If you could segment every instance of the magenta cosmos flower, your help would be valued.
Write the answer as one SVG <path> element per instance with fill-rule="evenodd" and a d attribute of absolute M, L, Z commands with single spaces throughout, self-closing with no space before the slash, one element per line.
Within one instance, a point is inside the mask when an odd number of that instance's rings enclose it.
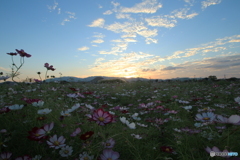
<path fill-rule="evenodd" d="M 16 49 L 17 53 L 22 57 L 27 57 L 27 58 L 31 57 L 31 55 L 25 52 L 23 49 L 19 50 Z"/>
<path fill-rule="evenodd" d="M 91 118 L 91 120 L 96 121 L 98 125 L 104 125 L 112 122 L 113 120 L 113 114 L 112 116 L 109 112 L 105 112 L 102 108 L 95 110 Z"/>
<path fill-rule="evenodd" d="M 111 149 L 105 149 L 104 148 L 103 153 L 100 157 L 101 157 L 101 160 L 110 160 L 108 159 L 113 160 L 118 160 L 119 156 L 120 156 L 118 152 L 115 152 Z"/>

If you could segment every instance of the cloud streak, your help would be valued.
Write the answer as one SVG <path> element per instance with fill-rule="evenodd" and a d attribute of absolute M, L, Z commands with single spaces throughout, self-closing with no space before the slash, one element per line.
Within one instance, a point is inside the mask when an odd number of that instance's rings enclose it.
<path fill-rule="evenodd" d="M 104 26 L 105 20 L 103 18 L 99 18 L 99 19 L 93 21 L 92 24 L 88 25 L 90 27 L 98 27 L 102 28 Z"/>
<path fill-rule="evenodd" d="M 84 51 L 89 50 L 89 47 L 85 46 L 82 47 L 77 49 L 80 51 Z"/>
<path fill-rule="evenodd" d="M 202 6 L 202 9 L 204 9 L 212 5 L 216 5 L 221 3 L 221 0 L 205 0 L 207 1 L 203 1 L 201 2 Z"/>

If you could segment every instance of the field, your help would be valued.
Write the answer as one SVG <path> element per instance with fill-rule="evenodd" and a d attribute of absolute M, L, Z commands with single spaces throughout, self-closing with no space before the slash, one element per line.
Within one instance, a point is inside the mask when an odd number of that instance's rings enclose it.
<path fill-rule="evenodd" d="M 240 158 L 234 157 L 210 157 L 209 151 L 230 151 L 240 153 L 240 116 L 240 99 L 240 82 L 227 82 L 223 81 L 215 82 L 208 81 L 206 82 L 163 82 L 159 83 L 137 82 L 118 84 L 81 84 L 77 83 L 61 84 L 56 83 L 23 85 L 12 86 L 4 85 L 0 85 L 0 159 L 33 160 L 60 160 L 64 159 L 75 160 L 115 160 L 119 159 L 124 160 L 193 160 L 224 159 L 235 160 Z"/>

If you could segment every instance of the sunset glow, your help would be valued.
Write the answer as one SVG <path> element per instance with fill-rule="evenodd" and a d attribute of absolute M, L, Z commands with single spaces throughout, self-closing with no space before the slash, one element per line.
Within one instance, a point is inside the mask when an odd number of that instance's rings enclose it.
<path fill-rule="evenodd" d="M 48 71 L 48 75 L 57 77 L 64 76 L 71 76 L 84 78 L 90 76 L 129 77 L 138 77 L 156 79 L 163 79 L 181 77 L 207 77 L 210 75 L 215 75 L 219 78 L 229 77 L 235 77 L 240 78 L 240 19 L 239 0 L 152 0 L 140 0 L 122 1 L 118 0 L 114 1 L 108 0 L 101 1 L 95 0 L 86 1 L 74 0 L 70 2 L 64 0 L 34 1 L 30 1 L 9 0 L 7 1 L 0 1 L 0 18 L 1 22 L 0 29 L 0 51 L 1 55 L 0 62 L 0 72 L 6 73 L 10 73 L 12 61 L 10 56 L 5 53 L 15 52 L 15 49 L 24 49 L 26 53 L 31 54 L 31 58 L 24 58 L 24 66 L 18 71 L 22 74 L 18 78 L 25 79 L 26 77 L 39 79 L 37 72 L 41 72 L 41 77 L 44 78 L 46 72 L 45 63 L 51 64 L 57 70 L 53 71 Z M 12 56 L 17 66 L 20 66 L 20 56 Z"/>

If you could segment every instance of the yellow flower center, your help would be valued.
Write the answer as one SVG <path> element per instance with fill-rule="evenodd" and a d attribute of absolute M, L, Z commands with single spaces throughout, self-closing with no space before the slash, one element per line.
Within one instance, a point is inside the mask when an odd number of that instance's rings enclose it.
<path fill-rule="evenodd" d="M 35 134 L 36 137 L 41 136 L 39 134 Z"/>
<path fill-rule="evenodd" d="M 206 117 L 204 118 L 202 119 L 204 120 L 209 120 L 211 118 Z"/>
<path fill-rule="evenodd" d="M 65 150 L 64 153 L 67 154 L 70 152 L 67 150 Z"/>
<path fill-rule="evenodd" d="M 203 110 L 208 110 L 208 108 L 203 108 Z"/>
<path fill-rule="evenodd" d="M 57 142 L 56 140 L 53 144 L 56 146 L 60 145 L 59 144 L 58 140 Z"/>
<path fill-rule="evenodd" d="M 170 152 L 169 148 L 164 149 L 168 152 Z"/>
<path fill-rule="evenodd" d="M 104 121 L 104 118 L 103 117 L 99 117 L 98 120 L 100 121 Z"/>
<path fill-rule="evenodd" d="M 108 143 L 107 142 L 106 146 L 110 146 L 112 144 Z"/>
<path fill-rule="evenodd" d="M 89 158 L 87 157 L 82 158 L 85 160 L 89 160 Z"/>
<path fill-rule="evenodd" d="M 106 159 L 109 160 L 113 160 L 110 158 Z"/>

